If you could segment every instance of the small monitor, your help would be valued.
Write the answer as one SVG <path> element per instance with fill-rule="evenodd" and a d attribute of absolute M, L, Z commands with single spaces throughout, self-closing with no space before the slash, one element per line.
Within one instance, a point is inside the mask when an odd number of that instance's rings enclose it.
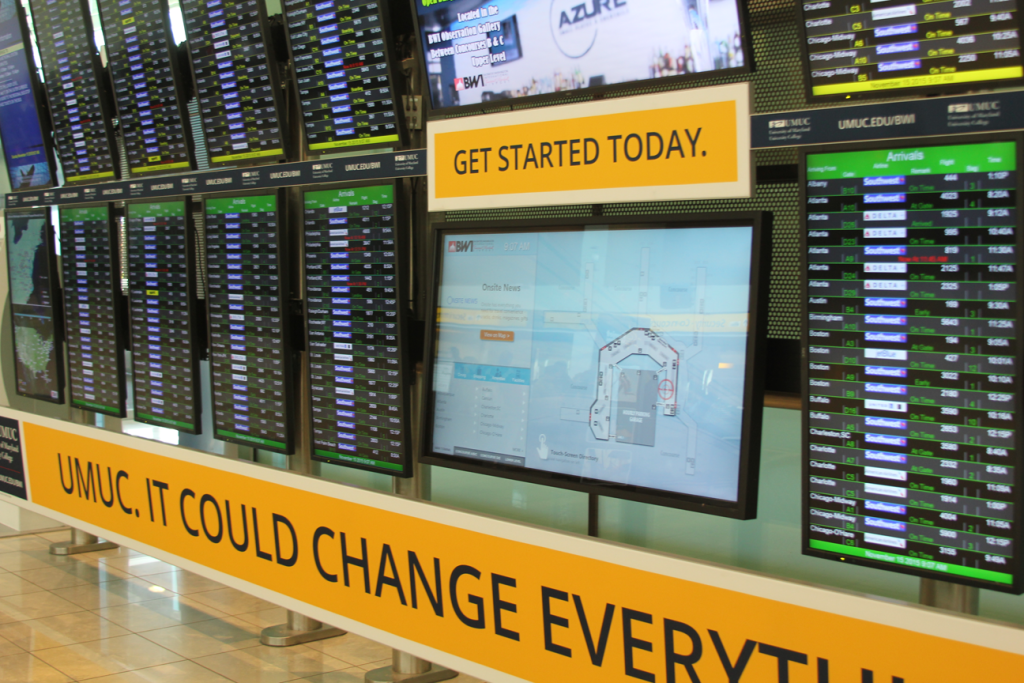
<path fill-rule="evenodd" d="M 436 321 L 431 338 L 427 462 L 737 518 L 755 517 L 762 395 L 761 351 L 764 337 L 762 246 L 768 221 L 758 214 L 679 219 L 668 217 L 445 226 L 439 232 L 435 302 Z"/>

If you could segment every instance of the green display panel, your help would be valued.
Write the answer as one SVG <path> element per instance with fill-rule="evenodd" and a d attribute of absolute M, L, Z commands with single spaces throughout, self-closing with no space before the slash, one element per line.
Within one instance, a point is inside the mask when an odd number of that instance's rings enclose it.
<path fill-rule="evenodd" d="M 1020 238 L 1019 141 L 1013 139 L 965 144 L 902 147 L 806 154 L 806 264 L 804 553 L 1012 592 L 1021 592 L 1019 567 L 1021 466 L 1018 444 L 1021 310 L 1018 303 Z"/>

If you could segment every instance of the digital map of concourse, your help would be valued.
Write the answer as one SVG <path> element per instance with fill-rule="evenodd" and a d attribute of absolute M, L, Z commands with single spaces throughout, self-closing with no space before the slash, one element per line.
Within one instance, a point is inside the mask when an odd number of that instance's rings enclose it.
<path fill-rule="evenodd" d="M 572 231 L 457 236 L 446 239 L 439 298 L 439 332 L 434 379 L 434 452 L 474 459 L 728 501 L 737 500 L 749 299 L 751 227 L 719 228 L 595 229 Z"/>
<path fill-rule="evenodd" d="M 9 267 L 18 381 L 20 390 L 29 394 L 53 397 L 54 385 L 57 379 L 52 311 L 49 284 L 47 280 L 46 219 L 24 216 L 10 216 L 7 225 Z"/>

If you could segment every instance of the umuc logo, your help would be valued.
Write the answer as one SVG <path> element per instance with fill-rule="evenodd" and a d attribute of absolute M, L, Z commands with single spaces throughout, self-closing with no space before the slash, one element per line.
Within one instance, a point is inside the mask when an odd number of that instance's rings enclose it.
<path fill-rule="evenodd" d="M 452 241 L 449 241 L 448 248 L 448 253 L 467 252 L 473 252 L 473 241 Z"/>

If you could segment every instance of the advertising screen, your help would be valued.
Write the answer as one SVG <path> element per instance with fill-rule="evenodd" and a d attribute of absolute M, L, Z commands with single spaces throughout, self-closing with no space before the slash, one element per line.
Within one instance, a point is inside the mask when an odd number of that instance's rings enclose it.
<path fill-rule="evenodd" d="M 956 582 L 1019 592 L 1020 456 L 1017 447 L 1021 311 L 1017 302 L 1020 205 L 1019 141 L 1011 140 L 935 146 L 904 146 L 807 154 L 806 159 L 806 250 L 807 298 L 804 433 L 804 553 Z"/>
<path fill-rule="evenodd" d="M 953 0 L 843 4 L 827 0 L 802 4 L 809 91 L 812 96 L 836 99 L 862 95 L 874 97 L 903 94 L 907 91 L 942 91 L 1005 86 L 1024 77 L 1024 63 L 1021 56 L 1019 13 L 1016 0 Z"/>
<path fill-rule="evenodd" d="M 401 131 L 398 118 L 398 102 L 390 56 L 392 52 L 388 40 L 385 4 L 376 0 L 325 0 L 286 0 L 285 7 L 289 41 L 303 116 L 303 128 L 308 150 L 317 155 L 348 148 L 399 144 Z"/>
<path fill-rule="evenodd" d="M 403 385 L 405 375 L 402 349 L 399 265 L 393 185 L 304 192 L 304 225 L 307 345 L 314 459 L 407 477 L 408 413 Z"/>
<path fill-rule="evenodd" d="M 125 365 L 120 263 L 118 241 L 109 204 L 60 209 L 60 236 L 64 290 L 65 327 L 72 406 L 117 417 L 125 417 Z"/>
<path fill-rule="evenodd" d="M 55 173 L 49 131 L 44 132 L 38 111 L 37 96 L 44 96 L 38 86 L 30 43 L 18 0 L 0 0 L 0 94 L 0 132 L 11 189 L 16 190 L 52 187 L 55 183 Z"/>
<path fill-rule="evenodd" d="M 8 269 L 13 325 L 17 394 L 57 403 L 64 403 L 64 385 L 60 309 L 56 304 L 59 288 L 55 256 L 52 251 L 53 238 L 49 218 L 49 210 L 41 208 L 28 210 L 9 210 L 5 211 Z"/>
<path fill-rule="evenodd" d="M 758 221 L 748 216 L 691 223 L 607 223 L 528 229 L 519 224 L 499 233 L 492 229 L 445 231 L 440 239 L 429 444 L 430 462 L 481 469 L 489 467 L 519 478 L 525 478 L 736 517 L 753 517 L 760 421 L 758 268 L 760 240 Z"/>
<path fill-rule="evenodd" d="M 434 110 L 496 101 L 648 80 L 751 68 L 739 0 L 611 0 L 583 2 L 572 0 L 443 0 L 436 2 L 416 1 L 420 36 Z"/>
<path fill-rule="evenodd" d="M 260 0 L 181 0 L 205 137 L 212 166 L 239 165 L 276 162 L 285 158 L 284 135 L 279 114 L 277 75 L 271 66 Z"/>
<path fill-rule="evenodd" d="M 120 126 L 123 134 L 129 169 L 132 176 L 188 171 L 192 166 L 190 159 L 191 128 L 186 124 L 187 114 L 178 97 L 177 51 L 172 41 L 168 8 L 165 0 L 98 0 Z"/>
<path fill-rule="evenodd" d="M 133 357 L 134 416 L 136 421 L 196 434 L 201 432 L 201 399 L 198 373 L 199 353 L 194 336 L 195 275 L 194 268 L 195 239 L 192 227 L 191 203 L 185 199 L 157 202 L 127 203 L 127 218 L 129 304 Z"/>
<path fill-rule="evenodd" d="M 80 1 L 31 0 L 32 15 L 54 130 L 55 142 L 65 184 L 90 183 L 116 179 L 119 173 L 111 123 L 114 113 L 108 110 L 104 94 L 101 90 L 101 73 L 88 6 Z"/>
<path fill-rule="evenodd" d="M 205 201 L 205 218 L 208 290 L 207 297 L 211 350 L 210 357 L 215 438 L 288 454 L 292 447 L 291 356 L 286 342 L 287 326 L 287 281 L 283 272 L 284 262 L 282 252 L 283 210 L 278 194 L 214 197 Z"/>

